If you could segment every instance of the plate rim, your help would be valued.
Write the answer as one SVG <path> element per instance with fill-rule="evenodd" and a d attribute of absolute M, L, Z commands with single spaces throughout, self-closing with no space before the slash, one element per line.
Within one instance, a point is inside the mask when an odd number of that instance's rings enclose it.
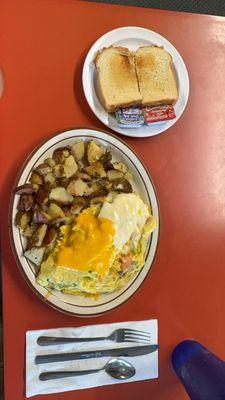
<path fill-rule="evenodd" d="M 82 74 L 82 87 L 85 98 L 91 110 L 99 121 L 107 128 L 123 136 L 131 137 L 135 137 L 140 139 L 148 137 L 153 137 L 165 132 L 173 126 L 179 119 L 182 115 L 186 107 L 189 98 L 190 90 L 190 81 L 188 71 L 185 63 L 180 53 L 172 43 L 168 39 L 156 32 L 147 28 L 138 26 L 124 26 L 117 28 L 113 29 L 107 32 L 102 35 L 92 44 L 87 53 L 85 59 L 83 63 Z M 136 29 L 140 31 L 144 31 L 154 35 L 164 40 L 176 51 L 178 55 L 184 71 L 187 85 L 187 93 L 184 105 L 179 115 L 169 127 L 166 127 L 159 132 L 152 134 L 145 134 L 140 136 L 137 134 L 132 134 L 132 130 L 134 133 L 134 129 L 130 128 L 126 128 L 123 132 L 119 127 L 116 129 L 103 122 L 103 118 L 100 118 L 94 107 L 91 106 L 88 95 L 87 95 L 85 74 L 87 75 L 88 68 L 90 64 L 87 60 L 94 46 L 100 41 L 106 37 L 114 32 L 117 32 L 122 30 L 126 30 L 128 29 Z"/>
<path fill-rule="evenodd" d="M 154 261 L 158 250 L 161 227 L 161 215 L 158 196 L 157 195 L 156 189 L 148 170 L 138 154 L 123 140 L 112 133 L 102 129 L 88 126 L 77 126 L 58 131 L 44 139 L 28 154 L 17 173 L 13 182 L 9 199 L 8 216 L 8 232 L 10 245 L 13 255 L 13 257 L 21 274 L 32 291 L 38 296 L 40 300 L 48 305 L 52 308 L 60 312 L 71 316 L 85 318 L 97 317 L 113 311 L 127 302 L 139 290 L 149 273 L 154 264 Z M 45 298 L 33 285 L 26 273 L 22 265 L 18 254 L 16 248 L 13 233 L 13 210 L 15 195 L 14 190 L 17 186 L 21 176 L 28 163 L 39 149 L 46 143 L 60 134 L 68 132 L 73 130 L 86 130 L 97 131 L 108 135 L 123 143 L 137 158 L 142 165 L 151 183 L 155 196 L 158 214 L 158 233 L 156 246 L 152 261 L 146 274 L 139 285 L 129 297 L 122 301 L 122 302 L 107 310 L 94 313 L 84 314 L 77 312 L 66 310 L 49 301 L 47 297 Z M 79 305 L 75 307 L 79 308 Z"/>

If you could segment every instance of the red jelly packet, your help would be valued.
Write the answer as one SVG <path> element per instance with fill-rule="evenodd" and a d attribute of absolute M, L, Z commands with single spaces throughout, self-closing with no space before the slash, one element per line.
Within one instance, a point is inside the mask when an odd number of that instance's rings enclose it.
<path fill-rule="evenodd" d="M 176 116 L 174 108 L 172 105 L 165 105 L 165 106 L 145 107 L 143 108 L 144 118 L 146 124 L 150 124 L 155 122 L 164 121 L 172 119 L 174 119 Z"/>

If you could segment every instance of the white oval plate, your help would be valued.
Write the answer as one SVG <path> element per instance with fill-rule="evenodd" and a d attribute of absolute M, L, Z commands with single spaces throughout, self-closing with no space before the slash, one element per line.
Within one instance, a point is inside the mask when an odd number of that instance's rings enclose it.
<path fill-rule="evenodd" d="M 147 29 L 139 27 L 123 27 L 111 31 L 105 34 L 95 42 L 89 51 L 84 62 L 82 79 L 83 83 L 83 88 L 86 99 L 90 107 L 96 116 L 101 122 L 114 131 L 126 136 L 139 137 L 139 138 L 153 136 L 161 133 L 175 124 L 184 111 L 189 95 L 189 79 L 186 67 L 181 56 L 174 46 L 166 39 L 160 35 Z M 120 128 L 117 124 L 116 120 L 113 114 L 109 114 L 104 108 L 98 98 L 96 87 L 96 72 L 93 60 L 96 52 L 104 47 L 112 46 L 124 46 L 133 51 L 142 46 L 153 45 L 163 46 L 172 56 L 179 89 L 179 95 L 178 100 L 175 106 L 176 118 L 172 120 L 138 128 Z"/>
<path fill-rule="evenodd" d="M 133 174 L 133 178 L 134 185 L 144 201 L 151 206 L 153 215 L 158 222 L 157 227 L 151 235 L 149 246 L 146 256 L 146 264 L 141 270 L 127 286 L 116 292 L 108 294 L 103 294 L 99 296 L 98 300 L 82 296 L 65 294 L 58 291 L 51 291 L 51 294 L 43 287 L 37 283 L 35 277 L 37 273 L 33 264 L 28 261 L 23 255 L 25 243 L 22 236 L 14 223 L 19 197 L 12 194 L 10 206 L 9 222 L 11 243 L 15 258 L 27 282 L 39 297 L 47 303 L 60 311 L 79 316 L 95 316 L 113 309 L 127 300 L 139 287 L 145 278 L 152 264 L 155 255 L 159 233 L 159 210 L 154 188 L 149 175 L 141 161 L 127 145 L 119 139 L 108 133 L 92 129 L 83 128 L 65 131 L 52 137 L 43 143 L 33 151 L 23 165 L 16 182 L 15 187 L 26 183 L 33 168 L 37 165 L 44 161 L 45 158 L 51 157 L 55 148 L 72 144 L 78 139 L 89 140 L 92 138 L 111 151 L 114 159 L 124 161 Z"/>

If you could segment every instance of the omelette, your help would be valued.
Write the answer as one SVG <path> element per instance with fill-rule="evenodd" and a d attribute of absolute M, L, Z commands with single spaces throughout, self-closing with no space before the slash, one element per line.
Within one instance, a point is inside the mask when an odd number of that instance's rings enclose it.
<path fill-rule="evenodd" d="M 149 207 L 145 204 L 137 193 L 120 193 L 107 198 L 103 205 L 94 205 L 83 210 L 73 221 L 71 225 L 62 225 L 59 229 L 59 234 L 57 240 L 42 262 L 37 278 L 37 282 L 44 287 L 70 294 L 96 295 L 115 291 L 126 285 L 144 265 L 149 238 L 156 225 L 155 221 L 150 212 Z"/>

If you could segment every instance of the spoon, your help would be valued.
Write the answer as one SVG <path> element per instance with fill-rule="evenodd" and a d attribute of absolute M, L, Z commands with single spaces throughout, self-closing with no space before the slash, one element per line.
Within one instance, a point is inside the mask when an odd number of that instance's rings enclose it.
<path fill-rule="evenodd" d="M 115 358 L 108 361 L 103 368 L 97 369 L 78 371 L 65 371 L 45 372 L 40 374 L 39 377 L 40 380 L 43 381 L 54 379 L 64 378 L 68 377 L 79 376 L 98 372 L 104 370 L 107 374 L 116 379 L 125 380 L 123 379 L 128 379 L 135 375 L 136 371 L 133 365 L 126 361 L 122 359 L 117 359 Z"/>

